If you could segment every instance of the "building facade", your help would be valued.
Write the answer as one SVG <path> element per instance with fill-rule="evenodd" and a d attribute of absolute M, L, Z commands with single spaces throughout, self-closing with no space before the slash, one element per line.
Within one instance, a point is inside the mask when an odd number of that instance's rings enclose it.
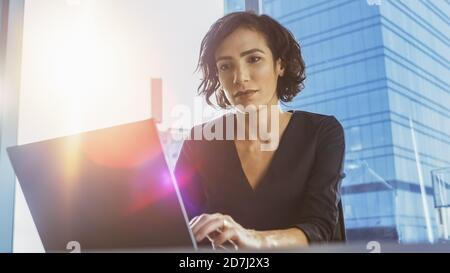
<path fill-rule="evenodd" d="M 270 15 L 286 27 L 293 33 L 300 44 L 307 67 L 306 88 L 290 103 L 282 106 L 287 109 L 297 109 L 336 116 L 344 127 L 346 138 L 346 175 L 342 189 L 346 229 L 349 240 L 388 240 L 408 243 L 444 241 L 449 232 L 449 214 L 447 208 L 439 209 L 435 208 L 432 172 L 450 166 L 450 36 L 450 1 L 370 0 L 264 0 L 258 2 L 258 12 Z M 234 7 L 245 5 L 245 1 L 226 1 L 226 13 L 235 11 Z M 447 195 L 450 187 L 446 187 Z"/>

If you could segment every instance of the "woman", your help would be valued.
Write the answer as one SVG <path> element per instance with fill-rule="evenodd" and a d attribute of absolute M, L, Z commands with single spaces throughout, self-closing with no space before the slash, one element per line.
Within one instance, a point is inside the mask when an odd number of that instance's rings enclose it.
<path fill-rule="evenodd" d="M 290 32 L 273 19 L 264 15 L 260 16 L 246 12 L 237 12 L 225 16 L 214 23 L 202 41 L 199 62 L 204 77 L 198 92 L 204 95 L 211 105 L 210 97 L 214 95 L 219 106 L 226 109 L 235 109 L 234 113 L 225 115 L 217 120 L 198 126 L 192 130 L 192 137 L 184 142 L 175 170 L 183 200 L 190 222 L 190 227 L 198 242 L 211 242 L 213 247 L 233 245 L 239 248 L 259 249 L 297 247 L 330 240 L 337 224 L 341 170 L 344 151 L 344 137 L 342 127 L 334 117 L 300 111 L 284 112 L 278 106 L 280 102 L 288 102 L 302 89 L 305 78 L 305 66 L 298 44 Z M 196 140 L 193 136 L 196 129 L 214 128 L 225 123 L 225 135 L 229 136 L 230 127 L 226 121 L 230 116 L 235 120 L 244 120 L 245 138 L 239 138 L 234 131 L 231 139 Z M 258 128 L 270 128 L 268 134 L 254 133 L 249 116 L 256 113 L 259 117 L 256 124 Z M 262 114 L 261 110 L 276 106 L 278 111 Z M 262 145 L 275 142 L 274 149 L 261 149 Z"/>

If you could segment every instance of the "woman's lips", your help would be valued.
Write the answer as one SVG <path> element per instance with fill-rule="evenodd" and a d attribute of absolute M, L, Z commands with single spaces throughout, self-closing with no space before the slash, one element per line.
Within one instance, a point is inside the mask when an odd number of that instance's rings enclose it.
<path fill-rule="evenodd" d="M 257 90 L 247 90 L 243 91 L 238 91 L 235 96 L 236 97 L 249 97 L 255 93 L 259 91 Z"/>

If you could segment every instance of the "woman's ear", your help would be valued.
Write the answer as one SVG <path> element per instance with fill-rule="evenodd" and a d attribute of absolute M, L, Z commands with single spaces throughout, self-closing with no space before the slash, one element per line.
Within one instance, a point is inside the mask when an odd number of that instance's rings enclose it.
<path fill-rule="evenodd" d="M 281 77 L 285 76 L 284 75 L 285 67 L 284 69 L 283 63 L 281 59 L 278 59 L 277 61 L 277 65 L 278 75 Z"/>

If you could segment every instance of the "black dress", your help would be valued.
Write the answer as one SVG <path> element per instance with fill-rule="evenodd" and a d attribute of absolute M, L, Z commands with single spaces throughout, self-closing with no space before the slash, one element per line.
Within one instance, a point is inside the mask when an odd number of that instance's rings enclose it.
<path fill-rule="evenodd" d="M 341 169 L 343 162 L 345 146 L 343 128 L 334 117 L 295 110 L 284 132 L 265 174 L 255 189 L 251 187 L 245 175 L 233 140 L 185 140 L 175 168 L 175 173 L 183 200 L 189 219 L 200 214 L 217 212 L 229 215 L 245 228 L 260 230 L 284 229 L 294 227 L 300 228 L 305 234 L 310 242 L 330 241 L 337 224 L 340 193 Z"/>

